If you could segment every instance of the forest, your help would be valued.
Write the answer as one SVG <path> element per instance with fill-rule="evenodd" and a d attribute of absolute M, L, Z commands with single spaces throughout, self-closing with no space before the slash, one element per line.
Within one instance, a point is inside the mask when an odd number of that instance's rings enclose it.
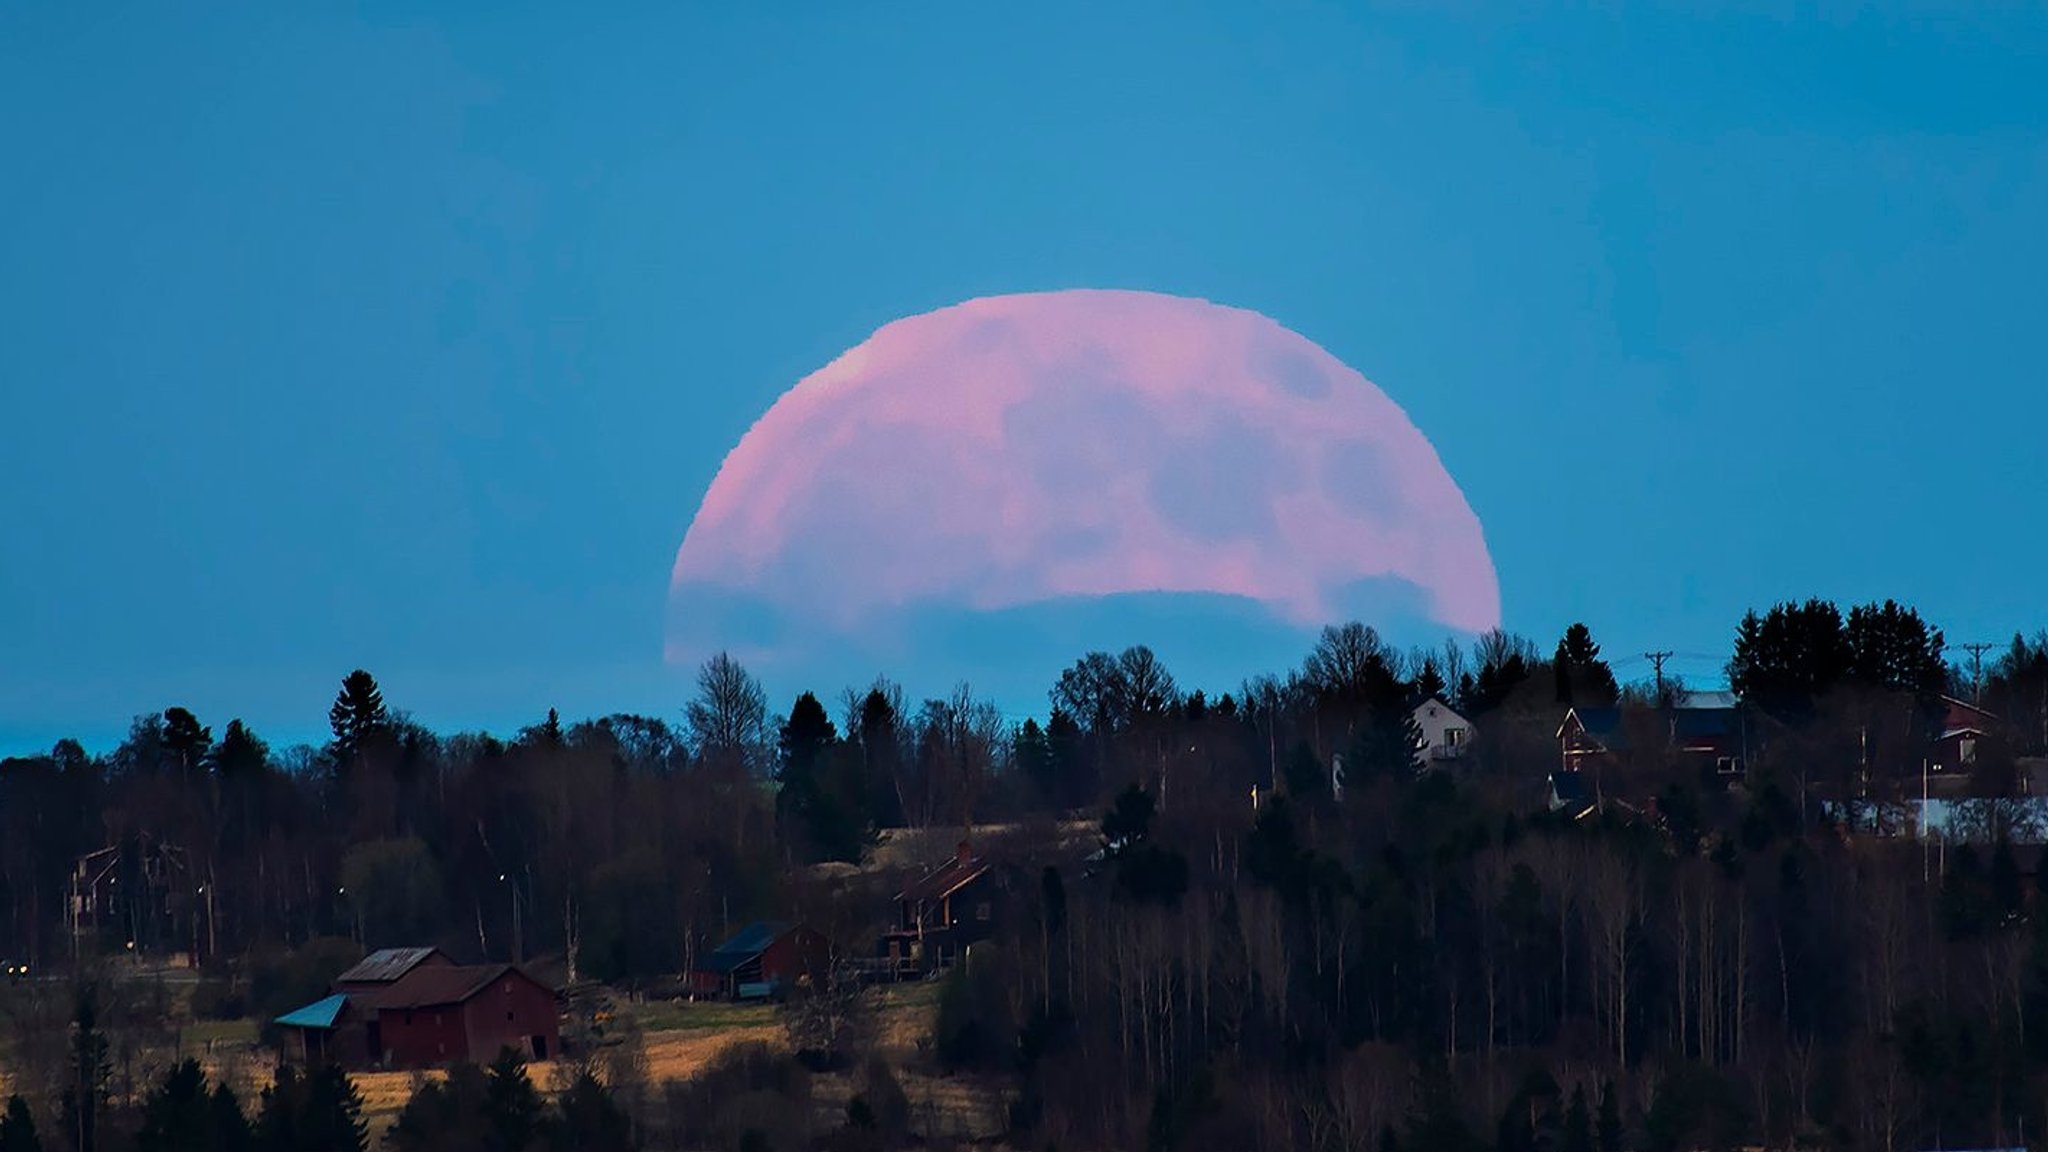
<path fill-rule="evenodd" d="M 172 1120 L 251 1148 L 315 1147 L 289 1124 L 324 1125 L 321 1147 L 363 1147 L 340 1072 L 285 1072 L 247 1111 L 180 1064 L 114 1098 L 90 1015 L 126 959 L 182 954 L 201 974 L 195 1011 L 265 1019 L 318 994 L 336 967 L 378 946 L 434 944 L 468 957 L 547 962 L 575 982 L 655 990 L 750 919 L 802 920 L 854 956 L 871 955 L 900 877 L 872 868 L 878 846 L 905 828 L 969 840 L 1000 865 L 1006 899 L 995 935 L 943 978 L 927 1058 L 937 1072 L 993 1084 L 1005 1102 L 1008 1148 L 1617 1151 L 1744 1147 L 1878 1149 L 2013 1147 L 2048 1137 L 2048 916 L 2032 792 L 2048 748 L 2048 632 L 1955 660 L 1940 630 L 1906 606 L 1806 600 L 1751 613 L 1735 625 L 1725 672 L 1742 720 L 1739 772 L 1687 755 L 1670 721 L 1688 690 L 1674 677 L 1622 684 L 1583 623 L 1546 646 L 1502 631 L 1432 649 L 1397 650 L 1361 623 L 1326 627 L 1298 667 L 1212 692 L 1182 686 L 1148 647 L 1083 654 L 1049 686 L 1046 719 L 1013 724 L 968 686 L 916 703 L 889 679 L 772 707 L 755 678 L 728 656 L 711 658 L 674 716 L 542 717 L 512 737 L 428 731 L 358 669 L 339 681 L 325 746 L 273 749 L 244 723 L 170 707 L 138 717 L 119 747 L 95 757 L 73 742 L 0 764 L 0 1008 L 14 1067 L 0 1147 L 82 1147 L 80 1128 L 106 1123 L 105 1147 L 208 1147 L 148 1135 Z M 843 1124 L 739 1127 L 714 1122 L 719 1099 L 799 1091 L 789 1052 L 746 1049 L 649 1106 L 616 1100 L 594 1070 L 541 1091 L 513 1064 L 457 1071 L 405 1108 L 419 1137 L 377 1133 L 387 1146 L 874 1148 L 918 1142 L 885 1118 L 889 1071 L 872 1067 Z M 1623 729 L 1585 806 L 1555 803 L 1562 717 L 1572 710 L 1617 709 Z M 1918 824 L 1927 756 L 1953 700 L 1986 716 L 1969 771 L 1941 781 L 1955 814 L 1938 836 Z M 1432 699 L 1470 721 L 1469 744 L 1441 762 L 1418 755 L 1417 705 Z M 84 923 L 74 899 L 80 862 L 113 847 L 116 895 Z M 32 1043 L 22 1012 L 29 997 L 60 1004 L 69 1029 Z"/>

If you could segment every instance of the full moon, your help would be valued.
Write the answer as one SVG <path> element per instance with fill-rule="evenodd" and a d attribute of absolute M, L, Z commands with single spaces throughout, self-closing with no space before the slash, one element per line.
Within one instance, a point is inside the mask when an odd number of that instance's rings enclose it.
<path fill-rule="evenodd" d="M 1148 594 L 1193 597 L 1241 608 L 1291 630 L 1383 611 L 1421 618 L 1441 629 L 1477 633 L 1499 624 L 1499 586 L 1478 519 L 1429 442 L 1388 395 L 1314 343 L 1257 313 L 1203 301 L 1135 291 L 1077 290 L 987 297 L 892 322 L 785 392 L 728 454 L 697 511 L 672 565 L 668 656 L 690 662 L 720 647 L 761 657 L 798 643 L 900 654 L 914 649 L 919 612 L 951 619 Z"/>

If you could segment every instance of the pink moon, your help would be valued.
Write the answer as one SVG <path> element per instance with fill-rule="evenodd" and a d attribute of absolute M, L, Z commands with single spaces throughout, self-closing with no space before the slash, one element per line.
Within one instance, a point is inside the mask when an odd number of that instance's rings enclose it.
<path fill-rule="evenodd" d="M 1344 589 L 1368 580 L 1409 586 L 1434 624 L 1469 634 L 1499 625 L 1500 591 L 1479 520 L 1429 442 L 1387 394 L 1314 343 L 1260 314 L 1196 299 L 1122 290 L 1076 290 L 984 297 L 891 323 L 789 389 L 726 456 L 674 559 L 670 594 L 744 598 L 815 629 L 856 634 L 895 611 L 927 604 L 980 612 L 1131 593 L 1203 593 L 1252 601 L 1291 626 L 1314 627 L 1340 616 Z"/>

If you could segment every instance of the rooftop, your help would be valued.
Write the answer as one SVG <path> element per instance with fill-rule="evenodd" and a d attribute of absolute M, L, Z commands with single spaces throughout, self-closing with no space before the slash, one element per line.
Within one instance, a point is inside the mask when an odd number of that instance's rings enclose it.
<path fill-rule="evenodd" d="M 723 974 L 730 972 L 756 957 L 793 928 L 790 923 L 775 921 L 760 921 L 749 925 L 723 943 L 699 964 L 699 970 Z"/>
<path fill-rule="evenodd" d="M 334 979 L 335 985 L 354 984 L 388 984 L 396 981 L 440 951 L 432 947 L 407 947 L 383 949 L 373 952 Z"/>

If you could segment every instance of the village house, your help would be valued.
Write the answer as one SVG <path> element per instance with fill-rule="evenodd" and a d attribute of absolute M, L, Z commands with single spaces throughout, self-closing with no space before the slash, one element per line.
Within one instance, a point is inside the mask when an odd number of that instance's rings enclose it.
<path fill-rule="evenodd" d="M 176 931 L 176 914 L 180 909 L 180 895 L 189 897 L 190 871 L 184 849 L 143 833 L 82 855 L 74 860 L 67 895 L 67 914 L 75 950 L 105 948 L 117 952 L 154 952 L 192 947 L 193 941 Z"/>
<path fill-rule="evenodd" d="M 1941 712 L 1939 732 L 1933 739 L 1927 755 L 1929 772 L 1970 774 L 1977 768 L 1981 756 L 2000 740 L 2002 726 L 1991 712 L 1961 700 L 1944 696 L 1939 701 Z"/>
<path fill-rule="evenodd" d="M 1559 747 L 1558 767 L 1548 777 L 1549 806 L 1553 810 L 1605 802 L 1619 773 L 1653 761 L 1671 770 L 1740 783 L 1748 767 L 1748 721 L 1731 693 L 1682 693 L 1662 707 L 1568 707 L 1554 735 Z"/>
<path fill-rule="evenodd" d="M 974 854 L 969 843 L 962 840 L 953 857 L 912 882 L 897 895 L 895 924 L 883 934 L 880 950 L 893 973 L 925 972 L 950 967 L 972 943 L 988 938 L 994 931 L 999 892 L 988 860 Z"/>
<path fill-rule="evenodd" d="M 694 996 L 747 1000 L 777 998 L 797 987 L 822 984 L 830 973 L 834 951 L 828 938 L 804 925 L 762 920 L 743 928 L 697 964 L 687 977 L 688 991 Z"/>
<path fill-rule="evenodd" d="M 288 1038 L 286 1055 L 312 1063 L 331 1060 L 345 1067 L 422 1068 L 462 1062 L 486 1063 L 507 1047 L 530 1059 L 544 1060 L 560 1054 L 559 1013 L 555 991 L 512 964 L 459 965 L 434 947 L 378 950 L 335 978 L 329 996 L 275 1019 Z"/>
<path fill-rule="evenodd" d="M 1415 756 L 1415 766 L 1418 771 L 1450 766 L 1450 762 L 1464 759 L 1471 746 L 1474 730 L 1471 724 L 1439 696 L 1430 696 L 1411 711 L 1411 719 L 1419 732 Z"/>

